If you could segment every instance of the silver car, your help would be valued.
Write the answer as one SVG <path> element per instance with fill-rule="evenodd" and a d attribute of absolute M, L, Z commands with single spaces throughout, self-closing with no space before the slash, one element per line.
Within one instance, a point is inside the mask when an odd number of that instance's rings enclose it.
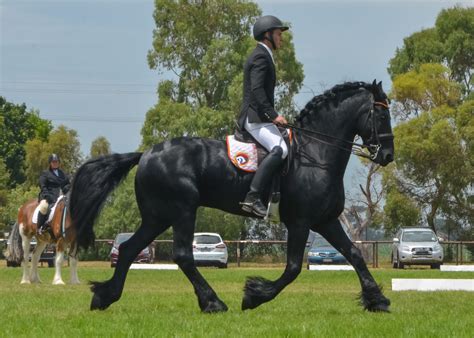
<path fill-rule="evenodd" d="M 196 265 L 205 266 L 216 266 L 220 268 L 227 268 L 228 256 L 228 252 L 226 244 L 223 241 L 220 235 L 216 233 L 207 233 L 204 232 L 200 233 L 195 233 L 193 243 L 193 254 Z"/>
<path fill-rule="evenodd" d="M 434 231 L 426 227 L 410 227 L 408 228 L 402 228 L 397 232 L 396 236 L 393 240 L 392 251 L 392 259 L 393 267 L 396 268 L 403 269 L 405 265 L 430 265 L 432 269 L 439 269 L 444 257 L 443 249 L 440 243 L 441 238 L 438 238 Z"/>

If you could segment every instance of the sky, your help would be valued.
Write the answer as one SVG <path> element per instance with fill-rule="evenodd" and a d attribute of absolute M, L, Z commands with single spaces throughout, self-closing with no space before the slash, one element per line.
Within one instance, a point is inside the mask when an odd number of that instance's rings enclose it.
<path fill-rule="evenodd" d="M 99 136 L 105 136 L 111 144 L 112 151 L 121 153 L 135 151 L 141 142 L 140 132 L 147 111 L 157 103 L 156 87 L 159 81 L 169 77 L 168 73 L 149 69 L 146 57 L 152 42 L 154 0 L 0 0 L 0 96 L 11 102 L 39 110 L 41 118 L 52 120 L 54 127 L 62 124 L 77 131 L 83 154 L 89 155 L 91 142 Z M 381 80 L 387 93 L 390 89 L 391 83 L 386 69 L 397 48 L 402 46 L 404 38 L 417 31 L 434 26 L 437 15 L 441 9 L 456 5 L 473 6 L 474 1 L 358 0 L 263 0 L 257 1 L 264 14 L 273 14 L 291 25 L 297 60 L 303 64 L 305 76 L 304 85 L 294 101 L 300 109 L 314 96 L 335 85 L 347 81 L 364 81 Z M 353 179 L 359 165 L 356 159 L 352 158 L 345 178 L 346 186 Z"/>

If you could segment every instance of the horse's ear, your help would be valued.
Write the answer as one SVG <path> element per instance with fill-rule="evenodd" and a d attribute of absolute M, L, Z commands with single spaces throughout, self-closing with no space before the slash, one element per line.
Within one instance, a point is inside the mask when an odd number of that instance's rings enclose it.
<path fill-rule="evenodd" d="M 377 85 L 380 90 L 382 91 L 382 81 L 380 81 Z"/>
<path fill-rule="evenodd" d="M 372 83 L 372 86 L 375 87 L 377 85 L 376 80 L 375 78 Z"/>

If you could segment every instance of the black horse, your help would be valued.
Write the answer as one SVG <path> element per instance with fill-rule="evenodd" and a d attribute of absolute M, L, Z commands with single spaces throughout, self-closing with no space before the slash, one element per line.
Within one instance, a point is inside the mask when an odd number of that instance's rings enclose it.
<path fill-rule="evenodd" d="M 104 282 L 92 282 L 93 297 L 90 309 L 105 309 L 121 297 L 127 273 L 132 262 L 139 252 L 169 227 L 173 227 L 174 239 L 173 258 L 193 285 L 202 312 L 226 312 L 227 308 L 197 269 L 193 259 L 192 245 L 197 207 L 202 206 L 220 209 L 231 213 L 250 216 L 241 210 L 239 202 L 245 199 L 253 175 L 235 168 L 227 156 L 225 141 L 182 137 L 163 142 L 143 153 L 114 154 L 90 160 L 80 167 L 73 181 L 70 210 L 77 233 L 79 245 L 86 247 L 94 242 L 93 224 L 106 198 L 134 166 L 139 164 L 135 179 L 136 198 L 142 218 L 141 226 L 130 239 L 121 245 L 117 265 L 112 278 Z M 368 311 L 388 311 L 390 302 L 383 294 L 368 270 L 359 250 L 349 240 L 338 219 L 344 207 L 343 177 L 356 135 L 361 137 L 373 161 L 384 166 L 393 160 L 393 140 L 387 98 L 380 84 L 356 82 L 339 85 L 310 101 L 297 118 L 294 127 L 296 156 L 287 175 L 281 178 L 280 218 L 288 230 L 286 270 L 275 282 L 258 277 L 247 278 L 241 309 L 252 309 L 274 298 L 301 273 L 305 245 L 310 229 L 320 233 L 354 266 L 361 283 L 361 303 Z"/>

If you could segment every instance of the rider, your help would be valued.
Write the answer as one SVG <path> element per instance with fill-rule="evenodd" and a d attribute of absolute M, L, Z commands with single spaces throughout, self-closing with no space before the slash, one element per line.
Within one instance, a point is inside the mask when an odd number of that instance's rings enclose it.
<path fill-rule="evenodd" d="M 48 157 L 49 169 L 42 172 L 39 179 L 40 190 L 39 199 L 40 202 L 39 207 L 38 219 L 37 223 L 38 233 L 41 234 L 45 231 L 47 227 L 46 222 L 50 209 L 59 197 L 61 193 L 66 194 L 70 187 L 70 182 L 68 176 L 59 168 L 60 164 L 60 159 L 58 155 L 53 153 Z"/>
<path fill-rule="evenodd" d="M 287 146 L 277 126 L 287 124 L 286 118 L 276 112 L 274 106 L 274 91 L 276 80 L 275 66 L 273 56 L 273 52 L 282 46 L 282 32 L 289 29 L 279 19 L 270 15 L 259 17 L 253 28 L 253 36 L 258 42 L 256 47 L 247 59 L 244 68 L 243 95 L 243 102 L 238 122 L 239 128 L 250 133 L 269 153 L 260 165 L 251 182 L 250 189 L 242 203 L 242 209 L 261 217 L 266 216 L 267 210 L 261 200 L 261 194 L 268 185 L 274 174 L 288 154 Z"/>

